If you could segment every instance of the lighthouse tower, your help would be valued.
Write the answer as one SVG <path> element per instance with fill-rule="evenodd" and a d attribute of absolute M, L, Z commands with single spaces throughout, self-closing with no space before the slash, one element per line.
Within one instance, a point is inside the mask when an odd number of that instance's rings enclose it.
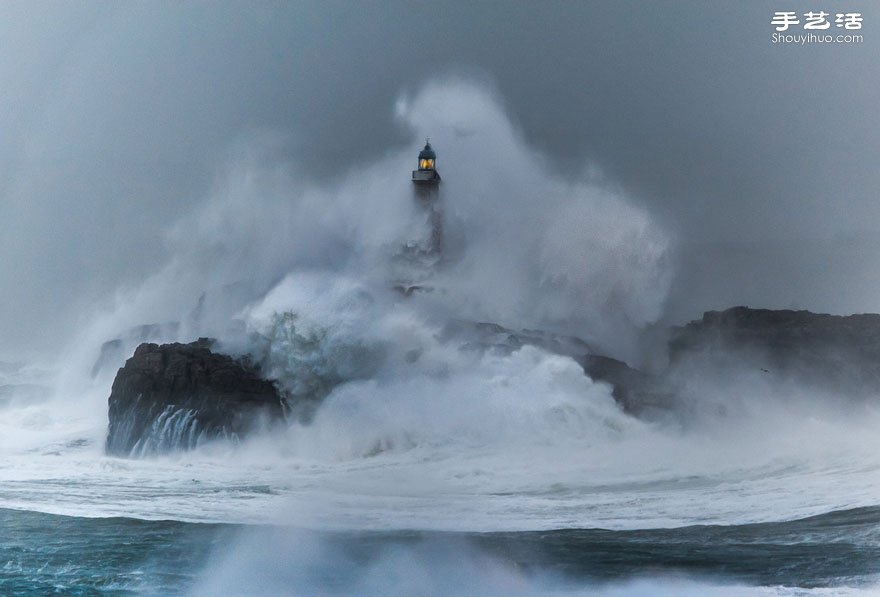
<path fill-rule="evenodd" d="M 431 279 L 442 261 L 443 245 L 443 222 L 439 199 L 439 186 L 442 179 L 436 169 L 436 153 L 427 139 L 426 143 L 418 156 L 418 169 L 412 171 L 412 180 L 415 199 L 420 222 L 412 232 L 413 236 L 405 242 L 392 261 L 394 287 L 408 296 L 415 291 L 425 291 L 431 287 L 425 284 Z"/>
<path fill-rule="evenodd" d="M 430 238 L 428 244 L 425 248 L 427 255 L 436 265 L 439 261 L 442 255 L 443 234 L 441 213 L 438 201 L 441 178 L 436 168 L 436 154 L 430 143 L 430 139 L 426 139 L 426 143 L 418 156 L 418 169 L 412 171 L 412 178 L 416 199 L 425 210 L 430 228 Z"/>

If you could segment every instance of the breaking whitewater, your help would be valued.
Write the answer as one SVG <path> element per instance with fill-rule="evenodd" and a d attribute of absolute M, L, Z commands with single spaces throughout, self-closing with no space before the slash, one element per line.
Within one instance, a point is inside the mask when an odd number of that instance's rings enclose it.
<path fill-rule="evenodd" d="M 260 143 L 236 161 L 201 208 L 167 231 L 169 260 L 150 279 L 97 305 L 55 360 L 0 364 L 0 593 L 11 595 L 525 595 L 568 594 L 611 595 L 875 594 L 880 572 L 880 419 L 867 398 L 841 401 L 833 390 L 803 386 L 760 369 L 721 379 L 708 369 L 689 370 L 674 401 L 657 406 L 621 401 L 611 384 L 588 376 L 573 350 L 613 357 L 646 371 L 662 369 L 669 358 L 657 326 L 673 276 L 675 256 L 670 234 L 643 208 L 597 174 L 576 185 L 554 176 L 522 140 L 490 93 L 464 81 L 442 81 L 398 102 L 397 115 L 415 134 L 430 132 L 443 176 L 444 255 L 409 293 L 394 288 L 396 254 L 424 237 L 426 223 L 406 176 L 415 163 L 412 148 L 380 157 L 329 186 L 300 185 L 294 167 L 270 163 L 271 142 Z M 171 424 L 162 428 L 176 441 L 123 456 L 107 456 L 108 400 L 116 373 L 141 342 L 190 342 L 213 337 L 212 351 L 251 361 L 288 397 L 297 397 L 287 424 L 239 438 L 183 442 Z"/>

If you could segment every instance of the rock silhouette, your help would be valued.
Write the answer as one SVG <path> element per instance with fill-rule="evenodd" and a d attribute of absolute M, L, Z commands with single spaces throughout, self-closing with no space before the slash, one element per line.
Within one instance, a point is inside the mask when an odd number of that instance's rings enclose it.
<path fill-rule="evenodd" d="M 106 452 L 118 456 L 138 456 L 178 449 L 189 449 L 206 440 L 220 437 L 238 439 L 253 431 L 284 420 L 286 407 L 283 399 L 272 382 L 260 378 L 258 369 L 243 361 L 211 351 L 212 340 L 202 339 L 188 344 L 141 344 L 118 372 L 109 397 L 109 422 Z"/>

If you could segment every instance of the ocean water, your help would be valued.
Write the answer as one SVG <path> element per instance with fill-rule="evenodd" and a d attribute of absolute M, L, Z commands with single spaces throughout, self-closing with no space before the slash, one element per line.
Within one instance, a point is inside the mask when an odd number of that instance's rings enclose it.
<path fill-rule="evenodd" d="M 0 593 L 7 595 L 262 595 L 513 594 L 532 595 L 555 594 L 766 594 L 771 595 L 872 594 L 880 569 L 880 507 L 840 511 L 791 522 L 626 531 L 579 529 L 523 532 L 447 533 L 418 531 L 318 532 L 285 528 L 140 520 L 129 518 L 85 518 L 0 509 L 3 536 L 0 545 Z"/>

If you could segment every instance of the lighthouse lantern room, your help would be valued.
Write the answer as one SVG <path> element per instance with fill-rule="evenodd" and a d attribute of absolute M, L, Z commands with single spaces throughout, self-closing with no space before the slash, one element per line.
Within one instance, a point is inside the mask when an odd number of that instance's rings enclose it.
<path fill-rule="evenodd" d="M 420 152 L 418 156 L 418 169 L 412 172 L 412 181 L 419 185 L 436 185 L 440 182 L 441 178 L 436 169 L 436 154 L 430 143 L 427 139 L 426 144 Z"/>

